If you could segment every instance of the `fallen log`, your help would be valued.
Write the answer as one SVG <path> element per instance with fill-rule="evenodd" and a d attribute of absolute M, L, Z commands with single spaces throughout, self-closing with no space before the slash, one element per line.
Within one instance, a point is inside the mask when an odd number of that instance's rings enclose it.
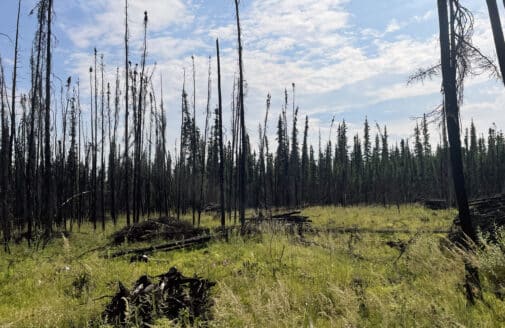
<path fill-rule="evenodd" d="M 137 255 L 143 255 L 157 251 L 169 251 L 181 249 L 189 248 L 201 245 L 206 243 L 211 240 L 211 235 L 206 235 L 187 239 L 175 241 L 159 245 L 155 245 L 143 248 L 138 248 L 118 251 L 108 256 L 110 258 L 114 258 L 126 255 L 136 254 Z"/>
<path fill-rule="evenodd" d="M 283 213 L 273 215 L 269 216 L 264 216 L 260 215 L 256 217 L 248 218 L 246 220 L 255 222 L 270 221 L 282 222 L 291 223 L 308 223 L 313 222 L 308 218 L 310 217 L 301 215 L 301 211 L 297 210 L 295 211 L 294 211 Z"/>
<path fill-rule="evenodd" d="M 449 208 L 449 205 L 447 201 L 443 199 L 427 199 L 422 202 L 424 207 L 434 210 L 440 210 Z"/>
<path fill-rule="evenodd" d="M 397 233 L 414 234 L 418 233 L 425 234 L 445 234 L 450 232 L 450 230 L 437 229 L 431 230 L 421 230 L 399 229 L 382 229 L 362 228 L 354 227 L 350 228 L 346 227 L 334 227 L 330 228 L 313 228 L 319 232 L 342 233 L 365 233 L 388 234 L 393 234 Z"/>
<path fill-rule="evenodd" d="M 273 219 L 282 218 L 280 219 L 294 215 L 298 215 L 301 214 L 301 211 L 297 210 L 295 211 L 284 213 L 273 215 L 270 217 Z"/>

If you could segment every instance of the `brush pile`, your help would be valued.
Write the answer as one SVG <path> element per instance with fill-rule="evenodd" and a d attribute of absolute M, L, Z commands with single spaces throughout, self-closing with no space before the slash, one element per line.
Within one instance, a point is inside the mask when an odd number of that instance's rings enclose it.
<path fill-rule="evenodd" d="M 247 220 L 255 223 L 265 222 L 266 221 L 278 223 L 293 224 L 310 224 L 312 221 L 306 216 L 301 215 L 301 211 L 293 211 L 291 212 L 284 213 L 268 216 L 264 216 L 261 214 L 257 216 L 252 218 L 248 218 Z"/>
<path fill-rule="evenodd" d="M 469 201 L 470 212 L 473 226 L 477 231 L 482 233 L 490 241 L 496 241 L 496 235 L 497 229 L 505 227 L 505 194 L 501 194 L 495 196 L 477 199 Z M 462 232 L 460 226 L 460 222 L 459 217 L 455 217 L 454 224 L 449 235 L 449 239 L 454 242 L 461 242 L 463 238 Z"/>
<path fill-rule="evenodd" d="M 115 245 L 120 245 L 126 241 L 131 242 L 151 241 L 156 239 L 169 240 L 182 240 L 192 238 L 206 234 L 210 234 L 208 229 L 194 227 L 188 222 L 171 218 L 163 217 L 158 219 L 149 219 L 129 226 L 117 231 L 111 235 L 112 243 Z"/>
<path fill-rule="evenodd" d="M 501 227 L 505 227 L 505 194 L 497 195 L 496 196 L 478 199 L 469 202 L 470 210 L 474 226 L 483 233 L 492 236 L 495 234 L 497 228 Z"/>
<path fill-rule="evenodd" d="M 157 276 L 157 282 L 153 282 L 148 276 L 141 276 L 135 283 L 132 290 L 128 290 L 120 281 L 118 291 L 107 306 L 102 314 L 102 321 L 115 327 L 151 327 L 156 319 L 167 318 L 183 325 L 203 324 L 211 319 L 210 310 L 212 306 L 212 301 L 210 297 L 210 290 L 216 283 L 197 277 L 190 278 L 183 275 L 173 266 L 167 273 Z"/>

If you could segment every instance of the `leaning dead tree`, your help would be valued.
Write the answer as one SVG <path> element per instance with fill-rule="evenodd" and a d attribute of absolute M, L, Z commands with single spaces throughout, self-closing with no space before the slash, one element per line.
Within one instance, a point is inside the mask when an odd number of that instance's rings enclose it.
<path fill-rule="evenodd" d="M 498 9 L 496 0 L 486 0 L 488 9 L 493 36 L 494 41 L 497 54 L 498 61 L 500 69 L 502 81 L 505 85 L 505 41 L 501 23 Z"/>

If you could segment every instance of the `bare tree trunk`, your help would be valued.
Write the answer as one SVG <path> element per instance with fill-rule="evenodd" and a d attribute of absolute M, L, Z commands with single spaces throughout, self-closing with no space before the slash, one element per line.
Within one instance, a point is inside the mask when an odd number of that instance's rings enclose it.
<path fill-rule="evenodd" d="M 104 141 L 105 137 L 104 126 L 104 118 L 105 120 L 104 111 L 104 95 L 105 97 L 104 90 L 104 72 L 103 53 L 101 56 L 101 117 L 101 176 L 100 174 L 101 182 L 101 198 L 100 202 L 101 206 L 101 216 L 102 230 L 105 231 L 105 169 L 104 148 Z"/>
<path fill-rule="evenodd" d="M 26 184 L 26 195 L 27 203 L 25 216 L 28 222 L 28 243 L 31 244 L 34 225 L 34 217 L 36 213 L 35 207 L 36 199 L 35 195 L 37 183 L 36 179 L 37 153 L 35 139 L 35 121 L 36 107 L 39 103 L 37 98 L 41 91 L 38 87 L 41 79 L 40 68 L 43 27 L 42 21 L 40 19 L 36 39 L 36 50 L 37 54 L 35 67 L 31 69 L 35 76 L 33 80 L 30 104 L 30 121 L 28 143 L 28 161 L 26 169 L 26 175 L 27 179 Z"/>
<path fill-rule="evenodd" d="M 235 0 L 236 18 L 237 25 L 238 43 L 239 67 L 239 84 L 240 116 L 241 143 L 241 147 L 239 165 L 239 216 L 242 227 L 245 223 L 246 189 L 246 157 L 247 145 L 244 112 L 245 114 L 244 103 L 243 74 L 242 50 L 241 35 L 239 12 L 239 0 Z"/>
<path fill-rule="evenodd" d="M 52 188 L 52 181 L 50 137 L 50 116 L 51 108 L 50 110 L 51 100 L 51 40 L 52 36 L 51 29 L 52 21 L 51 23 L 52 13 L 52 0 L 48 0 L 47 17 L 47 32 L 46 67 L 45 102 L 45 133 L 44 137 L 45 149 L 44 157 L 45 167 L 44 181 L 43 216 L 46 224 L 45 229 L 47 234 L 51 234 L 52 230 L 52 205 L 51 207 L 52 200 L 51 196 Z"/>
<path fill-rule="evenodd" d="M 78 106 L 77 104 L 78 110 L 78 144 L 77 167 L 77 171 L 76 175 L 77 183 L 77 192 L 79 196 L 78 199 L 77 214 L 77 218 L 78 228 L 80 229 L 82 222 L 82 199 L 81 190 L 84 188 L 81 188 L 80 164 L 81 162 L 81 116 L 80 93 L 80 82 L 78 79 L 77 84 L 77 100 Z"/>
<path fill-rule="evenodd" d="M 16 130 L 16 123 L 15 125 L 16 119 L 15 117 L 16 113 L 15 111 L 16 107 L 16 88 L 17 78 L 18 56 L 18 50 L 19 28 L 20 10 L 21 4 L 21 0 L 18 0 L 18 8 L 16 24 L 15 48 L 14 53 L 13 79 L 12 85 L 11 106 L 11 130 L 9 144 L 9 155 L 8 159 L 9 173 L 11 169 L 12 154 L 13 150 L 13 142 L 15 138 Z M 8 176 L 11 176 L 10 172 Z"/>
<path fill-rule="evenodd" d="M 160 130 L 161 136 L 162 147 L 163 163 L 163 172 L 170 174 L 171 168 L 168 163 L 166 147 L 166 118 L 164 110 L 163 93 L 163 79 L 160 75 L 160 114 L 161 132 Z M 163 179 L 162 183 L 163 189 L 163 207 L 165 216 L 169 217 L 170 213 L 169 200 L 168 201 L 169 196 L 169 192 L 168 188 L 169 188 L 170 181 L 167 181 L 167 179 Z"/>
<path fill-rule="evenodd" d="M 9 138 L 5 112 L 4 92 L 5 88 L 5 82 L 3 66 L 0 59 L 0 89 L 1 125 L 0 169 L 0 201 L 1 211 L 2 229 L 4 250 L 9 253 L 10 230 L 10 223 L 7 197 L 8 191 L 8 177 L 7 170 L 8 172 L 7 162 Z"/>
<path fill-rule="evenodd" d="M 184 114 L 186 98 L 185 83 L 185 70 L 184 72 L 183 85 L 181 101 L 181 125 L 180 132 L 179 167 L 177 171 L 177 220 L 180 221 L 181 208 L 182 188 L 181 183 L 183 166 L 185 162 L 184 156 L 185 158 L 184 148 L 185 146 L 183 141 L 184 135 L 183 137 L 184 129 Z"/>
<path fill-rule="evenodd" d="M 224 233 L 225 223 L 225 210 L 224 187 L 224 149 L 223 142 L 222 119 L 222 104 L 221 81 L 221 73 L 220 56 L 219 41 L 220 40 L 216 39 L 217 64 L 218 82 L 218 123 L 219 145 L 219 172 L 220 188 L 221 222 L 221 226 Z"/>
<path fill-rule="evenodd" d="M 505 42 L 501 23 L 498 9 L 496 0 L 486 0 L 490 19 L 492 31 L 498 59 L 499 64 L 501 73 L 502 81 L 505 85 Z"/>
<path fill-rule="evenodd" d="M 144 36 L 143 53 L 141 63 L 141 70 L 139 82 L 139 88 L 138 103 L 136 125 L 135 127 L 136 131 L 136 141 L 135 164 L 135 187 L 134 198 L 136 206 L 134 213 L 135 213 L 134 218 L 135 222 L 139 222 L 140 212 L 142 203 L 141 200 L 141 168 L 142 138 L 143 130 L 142 128 L 144 104 L 143 100 L 145 96 L 144 93 L 145 66 L 147 51 L 147 25 L 148 19 L 147 12 L 144 12 Z"/>
<path fill-rule="evenodd" d="M 94 137 L 94 141 L 92 143 L 92 199 L 91 210 L 93 225 L 96 231 L 97 217 L 97 147 L 98 143 L 97 124 L 98 119 L 97 115 L 98 99 L 97 76 L 97 51 L 95 47 L 94 52 L 94 120 L 92 120 L 92 128 Z"/>
<path fill-rule="evenodd" d="M 129 147 L 128 121 L 129 111 L 128 105 L 129 97 L 129 70 L 128 47 L 128 0 L 125 0 L 125 85 L 126 83 L 125 90 L 125 150 L 124 154 L 125 168 L 125 196 L 126 216 L 126 220 L 128 227 L 130 224 L 130 214 L 129 191 L 129 155 L 128 151 Z"/>
<path fill-rule="evenodd" d="M 195 63 L 194 56 L 192 56 L 193 78 L 193 132 L 192 130 L 193 135 L 191 139 L 192 149 L 192 172 L 191 176 L 192 182 L 191 192 L 192 212 L 192 222 L 195 226 L 195 218 L 196 196 L 196 160 L 198 140 L 196 134 L 196 80 L 195 73 L 196 75 L 195 67 Z"/>
<path fill-rule="evenodd" d="M 147 171 L 146 192 L 146 207 L 147 219 L 150 219 L 151 209 L 151 180 L 152 168 L 151 164 L 152 150 L 152 127 L 155 108 L 153 102 L 153 93 L 149 92 L 150 105 L 149 126 L 148 132 L 149 130 L 148 146 L 147 167 L 148 173 Z"/>
<path fill-rule="evenodd" d="M 211 59 L 209 56 L 208 80 L 208 92 L 207 97 L 206 116 L 204 132 L 204 136 L 202 153 L 201 170 L 200 193 L 198 208 L 198 226 L 200 226 L 200 223 L 202 208 L 204 205 L 204 180 L 206 169 L 206 148 L 208 128 L 208 123 L 210 112 L 211 85 Z"/>
<path fill-rule="evenodd" d="M 459 216 L 463 232 L 476 242 L 476 235 L 471 220 L 467 196 L 465 186 L 465 180 L 462 163 L 460 133 L 459 122 L 459 108 L 457 95 L 456 76 L 456 67 L 455 50 L 451 48 L 451 44 L 450 37 L 454 35 L 454 24 L 449 25 L 448 16 L 448 7 L 447 0 L 438 0 L 440 35 L 441 57 L 442 69 L 445 111 L 451 159 L 452 173 L 459 212 Z"/>
<path fill-rule="evenodd" d="M 234 181 L 233 177 L 234 177 L 235 154 L 236 140 L 236 106 L 235 101 L 236 97 L 235 96 L 236 82 L 235 75 L 233 80 L 232 103 L 232 118 L 231 123 L 232 137 L 232 141 L 230 157 L 229 172 L 229 179 L 228 198 L 228 202 L 229 220 L 231 223 L 232 211 L 232 200 Z M 233 199 L 234 200 L 236 199 L 236 195 Z"/>

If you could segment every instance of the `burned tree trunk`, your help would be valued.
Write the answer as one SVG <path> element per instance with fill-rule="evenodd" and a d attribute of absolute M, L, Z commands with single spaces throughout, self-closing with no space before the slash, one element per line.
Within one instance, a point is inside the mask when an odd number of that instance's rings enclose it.
<path fill-rule="evenodd" d="M 476 237 L 474 229 L 471 220 L 465 186 L 465 180 L 462 161 L 459 120 L 459 109 L 457 93 L 456 76 L 456 53 L 450 38 L 454 36 L 454 24 L 449 25 L 447 0 L 438 0 L 440 35 L 441 57 L 443 82 L 444 102 L 444 108 L 446 115 L 446 120 L 449 143 L 453 179 L 462 229 L 465 234 L 475 241 Z"/>
<path fill-rule="evenodd" d="M 490 19 L 492 31 L 498 59 L 502 80 L 505 85 L 505 42 L 501 23 L 498 9 L 496 0 L 486 0 Z"/>
<path fill-rule="evenodd" d="M 128 119 L 129 113 L 128 105 L 129 97 L 129 70 L 128 47 L 128 0 L 125 0 L 125 141 L 124 160 L 125 172 L 124 181 L 125 185 L 124 190 L 125 197 L 126 219 L 128 227 L 130 224 L 130 214 L 129 191 L 129 150 L 128 152 L 129 146 Z"/>
<path fill-rule="evenodd" d="M 45 148 L 44 153 L 44 175 L 43 218 L 45 221 L 45 226 L 46 234 L 50 234 L 52 229 L 52 208 L 51 203 L 52 181 L 51 158 L 50 133 L 51 91 L 51 40 L 52 36 L 51 32 L 52 4 L 53 4 L 52 0 L 48 0 L 47 17 L 47 29 L 46 64 L 45 98 L 45 105 L 44 122 L 45 126 L 44 143 Z"/>
<path fill-rule="evenodd" d="M 220 40 L 216 39 L 217 64 L 218 82 L 218 124 L 219 146 L 219 169 L 220 191 L 220 200 L 221 222 L 221 226 L 224 231 L 225 225 L 225 212 L 224 189 L 224 155 L 223 142 L 222 119 L 222 104 L 221 81 L 221 75 L 220 56 L 219 41 Z"/>
<path fill-rule="evenodd" d="M 241 140 L 241 147 L 239 163 L 239 216 L 242 227 L 245 223 L 246 190 L 246 157 L 247 145 L 244 112 L 245 114 L 244 105 L 243 71 L 242 50 L 240 21 L 239 14 L 239 0 L 235 0 L 236 17 L 238 41 L 239 70 L 239 108 Z"/>
<path fill-rule="evenodd" d="M 11 128 L 9 144 L 9 159 L 8 157 L 9 171 L 10 169 L 10 163 L 12 159 L 13 147 L 13 141 L 15 140 L 16 128 L 15 107 L 16 109 L 16 89 L 17 79 L 18 57 L 18 50 L 19 28 L 20 11 L 21 5 L 21 0 L 18 0 L 18 8 L 16 24 L 15 48 L 14 53 L 14 62 L 12 82 L 11 109 Z"/>
<path fill-rule="evenodd" d="M 101 156 L 100 185 L 101 183 L 100 190 L 100 207 L 101 211 L 100 213 L 101 217 L 102 229 L 104 232 L 105 228 L 105 172 L 104 143 L 105 137 L 104 122 L 105 118 L 104 113 L 104 95 L 105 97 L 104 90 L 104 72 L 103 53 L 101 56 L 101 66 L 100 64 L 101 70 L 101 147 L 100 152 Z"/>
<path fill-rule="evenodd" d="M 204 205 L 205 200 L 204 189 L 205 184 L 206 164 L 206 149 L 208 128 L 208 124 L 210 112 L 211 87 L 211 57 L 209 57 L 208 78 L 208 83 L 206 113 L 205 125 L 204 130 L 204 137 L 203 141 L 201 158 L 200 193 L 198 207 L 198 218 L 197 225 L 200 226 L 201 217 L 201 213 Z"/>

